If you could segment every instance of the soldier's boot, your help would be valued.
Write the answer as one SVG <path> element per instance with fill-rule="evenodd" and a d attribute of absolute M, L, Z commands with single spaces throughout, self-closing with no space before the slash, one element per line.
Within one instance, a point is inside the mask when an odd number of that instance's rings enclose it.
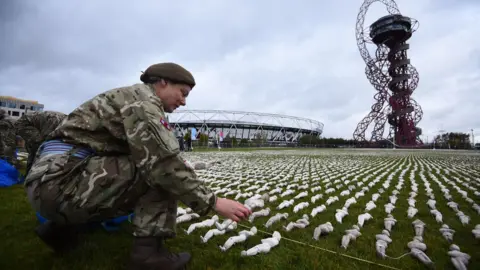
<path fill-rule="evenodd" d="M 136 237 L 134 240 L 130 261 L 129 270 L 176 270 L 185 269 L 187 264 L 191 260 L 191 255 L 185 252 L 177 254 L 169 252 L 166 247 L 165 247 L 161 238 L 155 237 Z"/>
<path fill-rule="evenodd" d="M 36 227 L 35 232 L 38 237 L 55 252 L 60 253 L 66 252 L 71 250 L 78 245 L 78 234 L 77 230 L 75 226 L 62 226 L 58 225 L 51 221 L 46 221 L 46 222 Z"/>

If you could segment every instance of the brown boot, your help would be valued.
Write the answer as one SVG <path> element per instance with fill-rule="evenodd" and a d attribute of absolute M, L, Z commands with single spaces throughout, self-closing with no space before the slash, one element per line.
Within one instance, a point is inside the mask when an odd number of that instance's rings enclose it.
<path fill-rule="evenodd" d="M 175 254 L 168 251 L 164 246 L 162 240 L 157 237 L 136 237 L 134 240 L 131 256 L 130 264 L 128 270 L 177 270 L 184 269 L 192 256 L 188 253 L 183 253 Z"/>

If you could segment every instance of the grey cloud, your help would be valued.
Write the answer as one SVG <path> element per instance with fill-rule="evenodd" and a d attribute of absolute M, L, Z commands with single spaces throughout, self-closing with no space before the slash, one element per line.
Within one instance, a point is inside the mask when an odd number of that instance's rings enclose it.
<path fill-rule="evenodd" d="M 291 1 L 223 1 L 219 0 L 195 1 L 188 4 L 169 1 L 85 1 L 81 2 L 20 0 L 3 2 L 0 18 L 2 39 L 0 46 L 0 93 L 41 101 L 49 109 L 68 112 L 92 96 L 108 89 L 137 82 L 141 70 L 155 62 L 172 61 L 181 63 L 195 74 L 198 84 L 187 102 L 190 109 L 226 109 L 290 114 L 319 120 L 325 123 L 325 136 L 350 137 L 359 121 L 367 114 L 373 102 L 374 90 L 364 75 L 365 65 L 359 54 L 355 39 L 355 21 L 361 2 L 345 4 L 333 1 L 303 1 L 301 5 Z M 477 1 L 446 1 L 404 1 L 397 2 L 403 14 L 420 20 L 420 27 L 411 40 L 410 58 L 420 75 L 420 83 L 413 96 L 423 108 L 424 117 L 420 125 L 427 133 L 435 133 L 439 128 L 463 131 L 473 128 L 480 130 L 480 120 L 469 115 L 478 114 L 479 56 L 479 32 L 476 19 L 480 6 Z M 366 19 L 366 26 L 386 12 L 380 4 L 374 4 Z"/>

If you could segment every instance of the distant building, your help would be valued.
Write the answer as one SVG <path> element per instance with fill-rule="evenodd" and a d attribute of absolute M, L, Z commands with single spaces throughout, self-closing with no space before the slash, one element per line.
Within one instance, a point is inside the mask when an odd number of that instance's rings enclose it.
<path fill-rule="evenodd" d="M 6 111 L 9 116 L 16 120 L 25 114 L 31 113 L 37 111 L 43 111 L 44 105 L 32 100 L 25 100 L 9 96 L 0 96 L 0 108 Z"/>

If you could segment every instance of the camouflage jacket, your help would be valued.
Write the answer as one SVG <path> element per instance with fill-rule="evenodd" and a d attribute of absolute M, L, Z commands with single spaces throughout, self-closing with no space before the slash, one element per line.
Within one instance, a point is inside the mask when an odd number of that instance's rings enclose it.
<path fill-rule="evenodd" d="M 170 192 L 200 215 L 205 215 L 213 208 L 216 202 L 216 196 L 197 176 L 192 167 L 180 156 L 179 144 L 165 118 L 165 114 L 161 100 L 157 97 L 153 88 L 145 84 L 137 84 L 130 86 L 113 89 L 98 95 L 80 106 L 68 115 L 59 127 L 49 135 L 49 139 L 61 139 L 65 142 L 91 148 L 99 155 L 131 155 L 139 172 L 151 186 L 161 188 Z"/>
<path fill-rule="evenodd" d="M 62 121 L 66 116 L 65 114 L 59 112 L 47 111 L 41 112 L 36 112 L 29 114 L 25 114 L 15 122 L 15 128 L 16 134 L 24 139 L 26 148 L 29 154 L 34 154 L 40 145 L 45 139 Z"/>

